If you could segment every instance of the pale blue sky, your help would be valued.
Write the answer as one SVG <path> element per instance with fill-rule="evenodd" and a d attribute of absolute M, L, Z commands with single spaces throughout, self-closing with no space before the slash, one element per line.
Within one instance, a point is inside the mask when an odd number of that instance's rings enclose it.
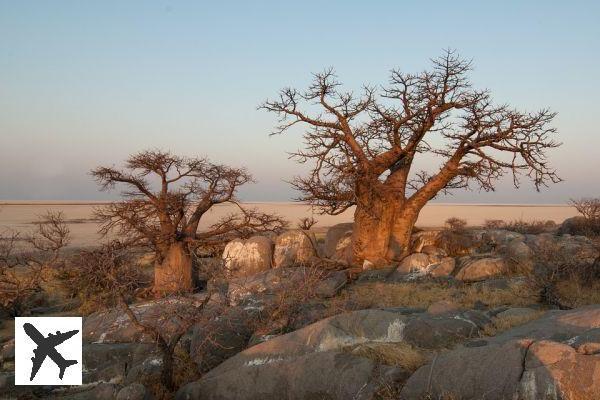
<path fill-rule="evenodd" d="M 573 196 L 600 195 L 600 133 L 597 122 L 599 117 L 600 3 L 595 1 L 427 1 L 274 1 L 252 2 L 117 1 L 1 1 L 0 6 L 0 199 L 99 199 L 107 197 L 98 191 L 86 172 L 96 165 L 117 163 L 136 150 L 158 147 L 189 155 L 206 155 L 217 161 L 248 167 L 259 182 L 241 193 L 246 200 L 289 200 L 294 194 L 285 181 L 302 169 L 284 154 L 302 145 L 300 135 L 269 137 L 276 116 L 256 110 L 256 106 L 283 86 L 305 87 L 311 73 L 333 65 L 342 81 L 354 88 L 362 83 L 384 84 L 392 66 L 415 72 L 428 67 L 428 59 L 439 55 L 444 48 L 453 48 L 474 61 L 473 81 L 478 87 L 490 89 L 498 103 L 507 102 L 527 111 L 547 106 L 560 113 L 556 120 L 564 146 L 551 154 L 551 161 L 566 181 L 537 195 L 527 183 L 518 192 L 503 187 L 495 193 L 462 192 L 441 201 L 533 203 L 561 203 Z"/>

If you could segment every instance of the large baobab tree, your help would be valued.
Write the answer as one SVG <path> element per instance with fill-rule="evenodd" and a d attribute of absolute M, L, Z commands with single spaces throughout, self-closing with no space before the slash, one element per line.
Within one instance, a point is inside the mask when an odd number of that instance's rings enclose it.
<path fill-rule="evenodd" d="M 281 90 L 278 97 L 264 102 L 260 107 L 279 115 L 280 123 L 273 134 L 282 133 L 297 125 L 304 125 L 309 128 L 304 135 L 305 149 L 292 153 L 301 163 L 314 162 L 309 176 L 296 178 L 292 184 L 303 193 L 299 199 L 320 207 L 324 213 L 338 214 L 355 205 L 353 244 L 355 263 L 367 260 L 377 265 L 402 257 L 410 251 L 410 236 L 420 211 L 426 203 L 439 193 L 451 189 L 475 186 L 487 191 L 494 190 L 495 182 L 507 173 L 512 175 L 515 186 L 519 187 L 521 175 L 531 178 L 536 189 L 560 180 L 553 169 L 548 166 L 546 151 L 560 145 L 552 139 L 555 129 L 549 125 L 556 114 L 546 109 L 532 113 L 520 112 L 506 105 L 494 105 L 488 91 L 474 89 L 468 78 L 470 63 L 448 50 L 441 58 L 433 60 L 431 70 L 415 74 L 392 70 L 389 83 L 380 89 L 365 86 L 360 94 L 343 91 L 332 70 L 314 75 L 314 82 L 304 92 L 289 88 Z M 416 171 L 415 164 L 429 162 L 427 170 Z"/>
<path fill-rule="evenodd" d="M 132 245 L 142 245 L 151 248 L 155 254 L 155 267 L 154 290 L 158 293 L 170 293 L 189 290 L 193 287 L 192 268 L 192 252 L 199 246 L 211 246 L 235 236 L 247 236 L 254 233 L 277 230 L 285 226 L 285 222 L 277 216 L 262 213 L 242 207 L 236 200 L 236 193 L 239 187 L 252 181 L 251 175 L 245 170 L 212 163 L 203 158 L 186 158 L 162 151 L 144 151 L 129 157 L 123 170 L 110 167 L 98 167 L 91 172 L 103 190 L 108 190 L 119 184 L 126 186 L 122 201 L 111 203 L 97 210 L 96 215 L 102 222 L 101 233 L 106 234 L 115 230 Z M 236 210 L 205 230 L 199 230 L 200 220 L 214 205 L 229 203 L 237 206 Z"/>

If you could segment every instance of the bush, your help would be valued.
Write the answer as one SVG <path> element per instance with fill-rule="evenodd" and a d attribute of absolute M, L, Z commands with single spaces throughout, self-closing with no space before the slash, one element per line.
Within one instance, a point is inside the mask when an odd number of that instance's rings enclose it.
<path fill-rule="evenodd" d="M 560 234 L 580 235 L 590 237 L 596 237 L 600 236 L 600 198 L 583 198 L 579 199 L 571 199 L 570 204 L 582 215 L 579 217 L 573 217 L 564 221 L 559 230 Z"/>
<path fill-rule="evenodd" d="M 90 312 L 116 305 L 118 301 L 117 297 L 121 295 L 127 299 L 131 299 L 142 289 L 148 286 L 150 281 L 143 276 L 139 267 L 134 261 L 130 249 L 124 248 L 114 245 L 108 245 L 98 249 L 81 251 L 73 256 L 69 261 L 60 271 L 58 276 L 65 288 L 72 297 L 77 297 L 82 301 L 81 311 Z"/>
<path fill-rule="evenodd" d="M 556 223 L 555 225 L 554 221 L 548 220 L 544 221 L 538 220 L 530 221 L 526 221 L 522 219 L 514 220 L 508 223 L 505 223 L 503 229 L 523 234 L 538 234 L 547 232 L 555 228 Z"/>
<path fill-rule="evenodd" d="M 463 219 L 455 217 L 449 217 L 445 222 L 445 224 L 446 228 L 452 231 L 458 232 L 462 231 L 466 228 L 467 224 L 467 221 Z"/>
<path fill-rule="evenodd" d="M 576 208 L 576 209 L 586 220 L 591 221 L 600 221 L 600 198 L 581 198 L 579 199 L 571 199 L 569 204 Z"/>
<path fill-rule="evenodd" d="M 499 229 L 503 229 L 506 225 L 505 221 L 497 219 L 492 219 L 494 220 L 485 220 L 483 227 L 485 229 L 492 230 Z"/>
<path fill-rule="evenodd" d="M 590 286 L 597 282 L 600 277 L 600 257 L 593 262 L 587 257 L 581 256 L 564 251 L 560 245 L 551 242 L 537 247 L 534 260 L 534 267 L 527 277 L 527 281 L 529 286 L 532 291 L 539 293 L 539 299 L 540 303 L 565 309 L 571 308 L 573 302 L 566 299 L 560 293 L 558 289 L 564 282 L 577 282 L 584 286 Z"/>

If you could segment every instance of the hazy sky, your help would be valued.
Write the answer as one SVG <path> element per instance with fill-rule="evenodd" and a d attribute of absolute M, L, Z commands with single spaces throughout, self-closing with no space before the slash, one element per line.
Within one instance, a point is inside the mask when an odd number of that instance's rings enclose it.
<path fill-rule="evenodd" d="M 596 1 L 302 1 L 222 2 L 144 1 L 0 1 L 0 199 L 104 199 L 87 173 L 94 165 L 118 163 L 130 153 L 147 148 L 159 147 L 188 155 L 205 155 L 219 162 L 248 167 L 259 182 L 241 193 L 245 200 L 287 200 L 295 195 L 285 181 L 303 170 L 285 154 L 301 145 L 300 135 L 268 137 L 276 116 L 255 109 L 260 102 L 287 85 L 304 88 L 312 73 L 332 65 L 342 81 L 352 85 L 385 83 L 392 67 L 416 72 L 429 66 L 428 59 L 439 55 L 444 48 L 453 48 L 474 61 L 473 82 L 478 88 L 489 88 L 498 103 L 507 102 L 523 110 L 535 110 L 547 106 L 560 113 L 555 122 L 565 146 L 551 153 L 551 161 L 566 181 L 538 194 L 527 183 L 518 192 L 502 186 L 496 193 L 460 192 L 441 201 L 533 203 L 561 203 L 574 196 L 600 195 L 600 77 L 600 2 Z"/>

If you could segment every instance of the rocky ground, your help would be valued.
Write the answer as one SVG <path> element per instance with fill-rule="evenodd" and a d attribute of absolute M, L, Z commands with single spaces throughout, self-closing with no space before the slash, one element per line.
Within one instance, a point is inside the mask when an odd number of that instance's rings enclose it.
<path fill-rule="evenodd" d="M 4 336 L 0 349 L 0 394 L 8 398 L 124 399 L 410 399 L 600 399 L 600 286 L 596 282 L 552 281 L 552 298 L 540 292 L 540 270 L 566 258 L 570 268 L 593 265 L 599 255 L 596 245 L 588 238 L 556 232 L 525 234 L 503 230 L 421 231 L 413 236 L 413 253 L 396 265 L 381 269 L 354 269 L 343 266 L 349 257 L 352 224 L 341 224 L 331 228 L 322 242 L 310 233 L 294 230 L 274 238 L 258 237 L 230 242 L 223 255 L 229 278 L 205 308 L 206 317 L 187 331 L 177 346 L 176 391 L 168 393 L 158 386 L 162 362 L 155 338 L 137 328 L 123 312 L 116 309 L 92 313 L 84 319 L 84 385 L 76 388 L 13 387 L 14 341 Z M 183 321 L 180 316 L 200 305 L 207 293 L 201 292 L 191 297 L 147 301 L 131 306 L 136 316 L 146 323 L 159 325 L 166 336 L 174 334 Z"/>

